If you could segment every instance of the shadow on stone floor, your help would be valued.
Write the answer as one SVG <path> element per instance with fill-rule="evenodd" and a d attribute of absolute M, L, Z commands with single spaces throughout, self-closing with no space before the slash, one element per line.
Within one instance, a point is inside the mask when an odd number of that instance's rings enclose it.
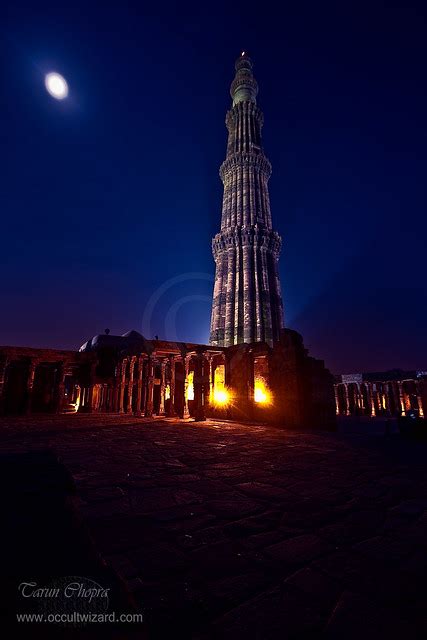
<path fill-rule="evenodd" d="M 136 612 L 136 605 L 124 581 L 102 561 L 74 504 L 75 484 L 70 474 L 51 451 L 41 450 L 28 453 L 4 455 L 0 457 L 0 498 L 2 506 L 2 550 L 1 559 L 4 615 L 2 619 L 2 632 L 7 631 L 21 637 L 62 637 L 74 637 L 87 636 L 88 630 L 81 626 L 26 623 L 16 621 L 16 614 L 31 613 L 39 614 L 72 613 L 74 609 L 80 613 L 125 612 Z M 129 634 L 134 631 L 130 628 L 122 630 L 111 623 L 102 629 L 92 625 L 91 637 L 121 638 L 125 630 Z M 97 588 L 96 584 L 108 591 L 108 595 L 84 596 L 85 590 Z M 140 625 L 138 630 L 140 638 L 145 630 Z M 41 590 L 51 588 L 49 595 Z"/>
<path fill-rule="evenodd" d="M 268 640 L 287 638 L 393 638 L 396 630 L 402 638 L 423 638 L 427 630 L 427 617 L 424 604 L 427 594 L 427 473 L 424 459 L 426 448 L 394 438 L 362 434 L 291 433 L 272 427 L 213 422 L 143 421 L 107 416 L 86 416 L 81 420 L 59 416 L 46 425 L 43 419 L 14 428 L 3 442 L 2 450 L 18 453 L 48 447 L 61 459 L 77 487 L 74 500 L 80 513 L 62 521 L 64 539 L 74 539 L 82 517 L 99 553 L 128 586 L 137 605 L 143 609 L 150 639 L 181 638 Z M 88 556 L 85 572 L 94 560 L 90 553 L 84 551 L 63 568 L 67 572 Z M 63 486 L 67 504 L 72 499 L 66 481 L 55 474 L 55 484 Z M 3 473 L 4 502 L 9 504 L 7 478 Z M 26 538 L 18 532 L 16 543 L 22 549 Z M 61 514 L 61 501 L 54 501 L 56 512 Z M 13 535 L 3 548 L 13 548 Z M 31 513 L 30 498 L 22 502 Z M 45 556 L 49 545 L 39 542 Z M 41 475 L 35 468 L 29 477 Z"/>

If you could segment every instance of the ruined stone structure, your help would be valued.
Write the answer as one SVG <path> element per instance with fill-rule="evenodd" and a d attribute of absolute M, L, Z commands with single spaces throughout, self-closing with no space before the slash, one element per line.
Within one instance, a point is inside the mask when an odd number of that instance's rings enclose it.
<path fill-rule="evenodd" d="M 239 420 L 256 420 L 278 423 L 291 429 L 305 426 L 334 429 L 335 411 L 332 377 L 322 362 L 308 356 L 299 333 L 284 329 L 274 349 L 265 343 L 236 345 L 229 348 L 146 339 L 134 330 L 121 336 L 97 335 L 82 346 L 79 352 L 11 347 L 0 347 L 0 413 L 12 414 L 47 412 L 98 412 L 128 414 L 139 416 L 172 416 L 204 420 L 206 416 Z"/>
<path fill-rule="evenodd" d="M 264 116 L 256 103 L 258 86 L 252 72 L 252 62 L 246 53 L 242 52 L 235 65 L 236 73 L 230 91 L 233 103 L 226 117 L 228 140 L 226 158 L 220 169 L 220 175 L 224 185 L 221 230 L 213 239 L 212 245 L 216 268 L 211 323 L 210 344 L 220 346 L 229 346 L 242 343 L 265 342 L 271 346 L 280 339 L 280 333 L 283 326 L 283 309 L 278 269 L 278 263 L 281 241 L 279 234 L 273 230 L 268 189 L 268 182 L 271 172 L 271 165 L 263 150 L 261 136 Z"/>
<path fill-rule="evenodd" d="M 92 354 L 80 353 L 76 351 L 19 347 L 0 347 L 0 414 L 47 413 L 57 413 L 67 410 L 75 410 L 76 405 L 82 408 L 91 404 L 97 363 L 97 359 Z"/>
<path fill-rule="evenodd" d="M 390 371 L 374 373 L 359 373 L 336 376 L 335 383 L 336 414 L 345 416 L 356 415 L 361 416 L 365 415 L 374 417 L 379 416 L 404 416 L 410 413 L 423 417 L 427 417 L 427 371 L 404 371 L 396 369 Z"/>

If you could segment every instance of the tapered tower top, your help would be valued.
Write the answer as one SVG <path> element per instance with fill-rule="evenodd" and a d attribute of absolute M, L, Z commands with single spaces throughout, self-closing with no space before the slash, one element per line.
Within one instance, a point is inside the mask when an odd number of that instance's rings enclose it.
<path fill-rule="evenodd" d="M 256 103 L 256 98 L 258 91 L 258 85 L 252 73 L 253 64 L 249 56 L 246 51 L 242 51 L 235 63 L 236 74 L 230 88 L 230 94 L 233 100 L 233 106 L 241 102 L 246 101 Z"/>

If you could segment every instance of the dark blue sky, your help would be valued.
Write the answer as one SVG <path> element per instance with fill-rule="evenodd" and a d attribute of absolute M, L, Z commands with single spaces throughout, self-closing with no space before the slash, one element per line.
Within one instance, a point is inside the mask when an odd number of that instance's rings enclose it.
<path fill-rule="evenodd" d="M 426 114 L 427 18 L 425 4 L 372 2 L 337 2 L 259 3 L 219 2 L 198 4 L 74 2 L 69 5 L 12 2 L 2 28 L 0 199 L 1 213 L 0 343 L 73 348 L 108 326 L 114 334 L 134 328 L 148 335 L 204 342 L 208 339 L 213 269 L 210 241 L 219 228 L 222 188 L 217 169 L 225 156 L 226 132 L 224 121 L 235 58 L 243 47 L 251 53 L 260 87 L 258 102 L 265 114 L 264 147 L 274 167 L 270 184 L 274 226 L 284 238 L 280 265 L 287 326 L 300 331 L 313 356 L 322 357 L 335 373 L 396 367 L 427 369 L 426 198 L 427 143 Z M 71 94 L 63 103 L 53 100 L 44 89 L 44 74 L 53 70 L 65 75 Z"/>

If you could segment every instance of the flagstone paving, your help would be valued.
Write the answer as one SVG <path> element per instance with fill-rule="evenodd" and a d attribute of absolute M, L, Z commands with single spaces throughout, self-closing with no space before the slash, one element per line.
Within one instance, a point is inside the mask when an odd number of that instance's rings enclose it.
<path fill-rule="evenodd" d="M 75 503 L 105 561 L 126 581 L 145 617 L 149 637 L 218 638 L 325 638 L 422 637 L 427 633 L 427 489 L 426 444 L 404 441 L 398 436 L 316 433 L 293 433 L 268 426 L 209 421 L 201 422 L 138 419 L 133 416 L 72 416 L 2 419 L 2 452 L 19 452 L 47 448 L 55 452 L 74 478 L 77 489 Z"/>

